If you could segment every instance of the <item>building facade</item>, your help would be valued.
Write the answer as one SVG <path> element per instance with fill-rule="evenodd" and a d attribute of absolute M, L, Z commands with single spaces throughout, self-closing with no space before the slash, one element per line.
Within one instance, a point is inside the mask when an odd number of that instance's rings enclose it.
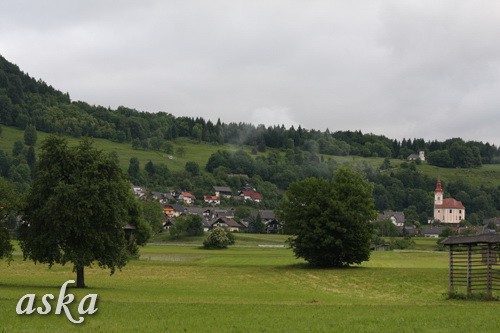
<path fill-rule="evenodd" d="M 442 223 L 453 224 L 458 224 L 465 219 L 465 208 L 461 202 L 452 198 L 443 199 L 443 193 L 442 186 L 440 180 L 438 180 L 435 191 L 434 210 L 434 220 L 438 220 Z"/>

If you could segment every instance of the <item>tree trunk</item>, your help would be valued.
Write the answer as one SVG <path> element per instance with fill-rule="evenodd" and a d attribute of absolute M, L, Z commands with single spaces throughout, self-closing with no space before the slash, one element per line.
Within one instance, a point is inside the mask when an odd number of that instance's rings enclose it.
<path fill-rule="evenodd" d="M 76 287 L 79 288 L 85 288 L 84 277 L 84 266 L 78 266 L 76 269 L 77 276 Z"/>

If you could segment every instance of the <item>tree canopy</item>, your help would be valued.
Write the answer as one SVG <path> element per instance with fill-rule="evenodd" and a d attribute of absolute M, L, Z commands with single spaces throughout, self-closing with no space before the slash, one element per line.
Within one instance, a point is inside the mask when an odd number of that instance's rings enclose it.
<path fill-rule="evenodd" d="M 77 274 L 77 287 L 84 287 L 84 267 L 90 266 L 95 262 L 102 268 L 108 268 L 113 273 L 125 265 L 129 254 L 137 252 L 137 246 L 146 242 L 148 231 L 129 185 L 118 165 L 117 160 L 94 148 L 90 139 L 83 140 L 77 147 L 69 147 L 65 139 L 52 136 L 43 142 L 36 175 L 28 195 L 24 218 L 26 222 L 20 226 L 20 245 L 25 258 L 51 266 L 56 263 L 65 264 L 71 262 Z M 125 238 L 124 229 L 127 224 L 136 229 L 136 237 Z"/>
<path fill-rule="evenodd" d="M 369 259 L 370 249 L 370 242 L 372 235 L 372 226 L 370 222 L 375 217 L 374 202 L 371 192 L 372 186 L 358 173 L 347 167 L 339 169 L 332 180 L 311 178 L 295 182 L 288 189 L 281 207 L 281 217 L 285 224 L 286 229 L 294 235 L 289 242 L 296 256 L 303 258 L 313 266 L 330 267 L 342 267 L 360 263 Z"/>
<path fill-rule="evenodd" d="M 12 255 L 13 247 L 10 241 L 9 231 L 5 225 L 5 221 L 9 215 L 17 211 L 19 204 L 19 198 L 16 194 L 13 186 L 8 182 L 4 179 L 0 177 L 0 259 L 7 258 L 7 260 L 12 260 Z"/>

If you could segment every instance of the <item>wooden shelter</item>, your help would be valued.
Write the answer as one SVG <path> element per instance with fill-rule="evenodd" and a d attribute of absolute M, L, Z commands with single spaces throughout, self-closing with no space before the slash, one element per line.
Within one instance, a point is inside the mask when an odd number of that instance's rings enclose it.
<path fill-rule="evenodd" d="M 483 235 L 465 236 L 452 236 L 445 239 L 440 243 L 449 247 L 449 293 L 464 292 L 469 296 L 474 293 L 484 294 L 491 299 L 500 291 L 500 268 L 499 264 L 500 246 L 500 234 L 481 234 Z"/>

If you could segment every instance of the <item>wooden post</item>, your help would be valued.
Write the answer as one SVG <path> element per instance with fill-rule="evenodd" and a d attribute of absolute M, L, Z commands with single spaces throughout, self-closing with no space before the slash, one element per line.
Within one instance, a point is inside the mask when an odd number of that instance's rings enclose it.
<path fill-rule="evenodd" d="M 453 269 L 454 271 L 453 262 L 453 245 L 450 245 L 449 250 L 449 294 L 451 294 L 454 292 L 454 288 Z"/>
<path fill-rule="evenodd" d="M 472 282 L 471 284 L 472 276 L 472 246 L 470 245 L 468 245 L 467 254 L 467 277 L 466 281 L 467 291 L 467 295 L 470 296 L 472 292 Z"/>
<path fill-rule="evenodd" d="M 492 298 L 492 244 L 488 244 L 487 249 L 487 296 L 490 298 Z"/>

